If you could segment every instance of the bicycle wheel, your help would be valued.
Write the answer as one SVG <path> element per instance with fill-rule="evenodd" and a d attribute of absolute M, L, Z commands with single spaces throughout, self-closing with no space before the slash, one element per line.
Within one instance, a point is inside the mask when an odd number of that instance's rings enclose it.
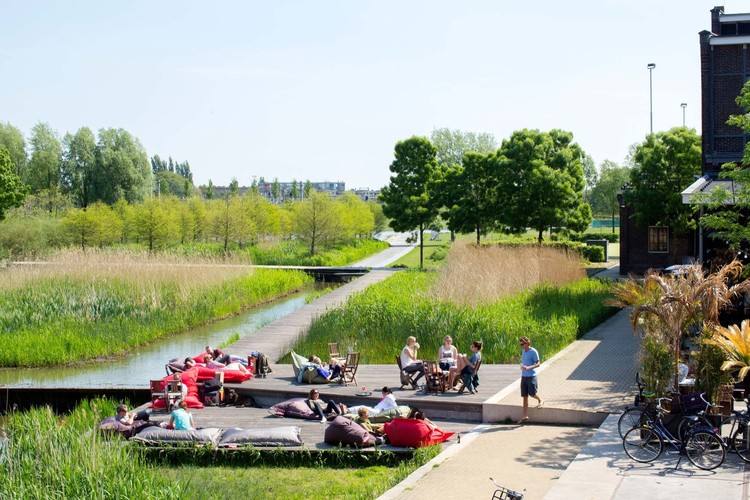
<path fill-rule="evenodd" d="M 750 428 L 746 425 L 740 424 L 739 428 L 735 432 L 731 439 L 732 448 L 740 457 L 745 462 L 750 463 Z"/>
<path fill-rule="evenodd" d="M 630 430 L 643 424 L 642 418 L 643 420 L 644 411 L 642 407 L 632 407 L 625 410 L 618 420 L 618 431 L 621 438 L 624 438 L 625 433 Z"/>
<path fill-rule="evenodd" d="M 653 430 L 647 427 L 639 426 L 628 430 L 623 438 L 623 448 L 628 457 L 637 462 L 642 463 L 652 462 L 659 457 L 663 450 L 663 443 L 661 437 Z"/>
<path fill-rule="evenodd" d="M 724 461 L 726 453 L 722 440 L 715 433 L 704 431 L 698 431 L 689 435 L 685 448 L 688 458 L 693 465 L 704 470 L 712 470 L 720 466 Z"/>
<path fill-rule="evenodd" d="M 682 417 L 679 423 L 676 437 L 681 441 L 679 442 L 684 442 L 688 437 L 689 432 L 697 426 L 699 425 L 705 429 L 712 429 L 713 425 L 705 416 L 701 415 L 698 419 L 694 421 L 689 418 L 685 416 Z"/>

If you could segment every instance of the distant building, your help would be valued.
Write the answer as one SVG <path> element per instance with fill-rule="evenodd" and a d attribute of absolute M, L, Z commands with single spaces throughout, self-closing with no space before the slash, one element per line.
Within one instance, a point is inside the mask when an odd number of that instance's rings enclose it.
<path fill-rule="evenodd" d="M 288 182 L 278 182 L 279 186 L 279 200 L 275 200 L 273 194 L 273 182 L 269 182 L 261 178 L 258 183 L 258 188 L 261 195 L 272 201 L 285 201 L 291 199 L 296 183 L 297 198 L 299 199 L 303 197 L 306 181 Z M 326 193 L 334 197 L 341 195 L 345 192 L 345 182 L 341 181 L 335 182 L 310 182 L 311 186 L 315 191 Z"/>
<path fill-rule="evenodd" d="M 380 194 L 380 189 L 361 188 L 357 188 L 352 190 L 352 192 L 365 202 L 372 201 L 377 201 Z"/>

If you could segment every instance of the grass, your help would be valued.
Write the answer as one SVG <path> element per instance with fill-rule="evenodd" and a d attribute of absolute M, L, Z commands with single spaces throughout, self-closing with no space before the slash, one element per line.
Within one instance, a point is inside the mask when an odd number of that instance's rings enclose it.
<path fill-rule="evenodd" d="M 424 252 L 424 269 L 435 269 L 441 266 L 443 263 L 451 244 L 450 239 L 450 234 L 446 233 L 440 233 L 438 239 L 434 241 L 430 241 L 428 237 L 428 233 L 425 233 Z M 419 245 L 411 251 L 394 262 L 389 266 L 394 267 L 404 267 L 412 269 L 419 269 Z"/>
<path fill-rule="evenodd" d="M 155 260 L 117 259 L 113 255 L 84 257 L 72 254 L 48 266 L 12 267 L 0 272 L 0 355 L 0 366 L 50 366 L 121 354 L 136 346 L 216 320 L 300 289 L 311 282 L 311 278 L 302 272 L 279 270 L 251 270 L 242 266 L 217 266 L 204 262 L 193 263 Z"/>
<path fill-rule="evenodd" d="M 244 253 L 249 256 L 252 263 L 266 265 L 300 265 L 323 266 L 340 266 L 350 264 L 367 257 L 388 247 L 387 243 L 375 240 L 359 240 L 352 244 L 342 245 L 322 250 L 313 256 L 309 255 L 309 248 L 299 242 L 290 241 L 268 246 L 264 245 L 259 245 L 247 248 Z"/>
<path fill-rule="evenodd" d="M 314 322 L 308 335 L 294 346 L 295 351 L 306 355 L 327 352 L 327 343 L 335 342 L 344 347 L 352 346 L 361 353 L 363 363 L 392 363 L 409 335 L 416 335 L 422 347 L 422 356 L 429 360 L 435 355 L 444 335 L 451 335 L 460 351 L 467 352 L 471 340 L 484 340 L 484 360 L 493 363 L 516 363 L 520 356 L 516 338 L 523 335 L 530 336 L 543 356 L 548 358 L 616 311 L 602 303 L 610 295 L 610 285 L 598 280 L 584 279 L 562 286 L 539 285 L 510 296 L 476 306 L 462 305 L 435 298 L 432 288 L 438 278 L 438 274 L 429 272 L 403 271 L 349 298 L 343 308 L 329 311 Z"/>

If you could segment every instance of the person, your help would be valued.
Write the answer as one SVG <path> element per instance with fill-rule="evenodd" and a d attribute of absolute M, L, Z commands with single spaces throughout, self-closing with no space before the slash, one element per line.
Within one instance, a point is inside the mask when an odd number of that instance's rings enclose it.
<path fill-rule="evenodd" d="M 178 408 L 172 411 L 169 422 L 169 427 L 175 430 L 195 430 L 192 414 L 187 411 L 188 405 L 186 401 L 183 399 L 178 402 Z"/>
<path fill-rule="evenodd" d="M 328 369 L 330 373 L 328 380 L 335 380 L 341 378 L 342 367 L 339 361 L 331 356 L 328 363 Z"/>
<path fill-rule="evenodd" d="M 322 405 L 324 401 L 320 399 L 320 394 L 317 389 L 313 389 L 309 392 L 309 396 L 306 402 L 309 408 L 315 412 L 320 418 L 320 422 L 323 423 L 327 420 L 327 415 L 333 413 L 337 415 L 341 415 L 346 412 L 347 409 L 345 405 L 338 405 L 332 400 L 325 401 L 326 405 L 325 410 Z"/>
<path fill-rule="evenodd" d="M 451 336 L 447 335 L 443 338 L 443 343 L 439 349 L 437 359 L 438 359 L 440 370 L 449 371 L 451 367 L 455 366 L 458 355 L 458 352 L 456 348 L 453 344 Z"/>
<path fill-rule="evenodd" d="M 136 421 L 149 421 L 150 415 L 148 410 L 144 410 L 137 413 L 129 412 L 127 405 L 123 404 L 117 406 L 115 418 L 116 421 L 124 425 L 132 426 Z"/>
<path fill-rule="evenodd" d="M 211 355 L 214 360 L 218 362 L 224 363 L 228 362 L 229 356 L 222 351 L 221 349 L 217 348 L 212 348 L 210 345 L 205 346 L 205 351 L 207 355 Z"/>
<path fill-rule="evenodd" d="M 418 386 L 417 381 L 425 375 L 424 363 L 417 357 L 419 346 L 417 339 L 413 336 L 409 336 L 406 341 L 406 344 L 402 350 L 400 355 L 401 367 L 404 372 L 409 374 L 418 373 L 418 376 L 412 381 L 412 388 L 417 390 Z"/>
<path fill-rule="evenodd" d="M 369 411 L 367 407 L 362 407 L 358 409 L 357 416 L 352 420 L 375 437 L 375 444 L 380 445 L 385 444 L 385 440 L 383 436 L 384 428 L 382 424 L 371 424 L 369 417 Z"/>
<path fill-rule="evenodd" d="M 198 365 L 198 363 L 192 358 L 188 357 L 186 357 L 183 363 L 185 372 L 186 371 Z M 206 366 L 204 365 L 206 364 L 202 363 L 199 365 Z"/>
<path fill-rule="evenodd" d="M 468 390 L 470 394 L 474 394 L 476 392 L 478 384 L 478 379 L 476 375 L 478 364 L 481 360 L 481 350 L 483 346 L 482 341 L 473 341 L 471 347 L 472 354 L 468 358 L 466 366 L 461 370 L 461 375 L 464 385 L 459 391 L 459 395 L 463 393 L 464 389 Z"/>
<path fill-rule="evenodd" d="M 543 405 L 543 401 L 537 394 L 538 389 L 536 368 L 540 367 L 540 358 L 536 349 L 531 346 L 531 341 L 528 337 L 524 336 L 519 338 L 519 342 L 523 350 L 521 356 L 521 395 L 523 399 L 523 413 L 519 424 L 522 424 L 529 420 L 528 413 L 528 398 L 531 397 L 537 400 L 537 409 Z"/>
<path fill-rule="evenodd" d="M 385 386 L 381 390 L 382 397 L 380 401 L 376 406 L 371 408 L 364 405 L 355 406 L 348 409 L 352 412 L 357 412 L 358 414 L 360 408 L 367 408 L 369 415 L 374 416 L 378 415 L 386 410 L 397 408 L 398 406 L 396 399 L 392 391 L 389 387 Z"/>

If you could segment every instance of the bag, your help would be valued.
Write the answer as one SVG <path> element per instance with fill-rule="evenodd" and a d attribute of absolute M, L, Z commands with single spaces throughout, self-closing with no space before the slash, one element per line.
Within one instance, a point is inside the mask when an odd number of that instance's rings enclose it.
<path fill-rule="evenodd" d="M 219 406 L 221 403 L 220 391 L 214 391 L 205 393 L 204 398 L 204 406 Z"/>
<path fill-rule="evenodd" d="M 267 374 L 272 372 L 268 359 L 263 353 L 257 353 L 257 360 L 255 366 L 255 375 L 265 378 Z"/>

